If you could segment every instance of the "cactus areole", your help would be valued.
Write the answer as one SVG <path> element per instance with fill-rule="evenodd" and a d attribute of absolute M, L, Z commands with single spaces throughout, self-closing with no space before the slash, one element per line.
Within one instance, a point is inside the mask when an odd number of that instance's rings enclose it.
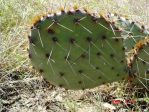
<path fill-rule="evenodd" d="M 105 17 L 101 16 L 94 15 L 82 10 L 74 9 L 76 10 L 62 11 L 60 13 L 50 14 L 43 17 L 36 22 L 34 24 L 31 28 L 31 33 L 29 36 L 29 57 L 31 61 L 33 66 L 42 74 L 43 74 L 44 78 L 52 84 L 69 89 L 81 89 L 92 88 L 102 84 L 117 81 L 123 79 L 128 75 L 127 70 L 126 66 L 127 66 L 125 59 L 125 49 L 123 45 L 123 40 L 120 36 L 121 32 L 112 22 L 108 21 Z"/>

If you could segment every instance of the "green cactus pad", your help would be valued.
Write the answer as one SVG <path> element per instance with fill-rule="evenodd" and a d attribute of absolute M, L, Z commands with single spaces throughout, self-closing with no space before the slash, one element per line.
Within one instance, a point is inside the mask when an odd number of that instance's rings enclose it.
<path fill-rule="evenodd" d="M 134 74 L 135 78 L 134 82 L 140 85 L 140 84 L 147 88 L 149 91 L 149 37 L 146 37 L 146 38 L 138 43 L 137 44 L 134 49 L 132 53 L 132 57 L 131 55 L 129 62 L 130 61 L 131 72 L 133 76 Z"/>
<path fill-rule="evenodd" d="M 124 41 L 124 45 L 126 49 L 128 52 L 132 49 L 134 48 L 135 44 L 141 40 L 143 40 L 148 34 L 149 36 L 149 30 L 142 25 L 137 22 L 135 22 L 131 20 L 127 19 L 116 14 L 109 14 L 109 18 L 113 21 L 114 21 L 115 25 L 120 28 L 121 28 L 123 32 L 121 33 L 123 34 L 121 34 L 124 39 L 125 39 Z"/>
<path fill-rule="evenodd" d="M 101 16 L 97 18 L 97 15 L 93 15 L 81 10 L 72 10 L 68 11 L 61 11 L 61 13 L 50 14 L 46 17 L 42 17 L 38 22 L 34 23 L 31 29 L 31 34 L 29 37 L 30 44 L 29 45 L 29 56 L 34 67 L 40 71 L 44 76 L 46 80 L 55 85 L 69 89 L 83 89 L 95 87 L 102 84 L 117 81 L 123 79 L 127 76 L 127 72 L 124 49 L 125 51 L 123 44 L 123 40 L 115 37 L 120 37 L 121 31 L 112 23 Z"/>

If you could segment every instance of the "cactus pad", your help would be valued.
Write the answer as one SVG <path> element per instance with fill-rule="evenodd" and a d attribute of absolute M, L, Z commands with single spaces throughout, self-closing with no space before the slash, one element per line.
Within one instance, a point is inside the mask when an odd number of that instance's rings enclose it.
<path fill-rule="evenodd" d="M 134 80 L 134 82 L 139 84 L 140 86 L 140 84 L 147 88 L 149 91 L 149 37 L 147 37 L 143 40 L 138 42 L 135 47 L 133 51 L 132 50 L 132 55 L 129 59 L 129 63 L 130 61 L 129 66 L 130 66 L 132 71 L 131 70 L 132 75 L 134 75 L 136 80 Z"/>
<path fill-rule="evenodd" d="M 124 39 L 125 39 L 124 41 L 124 45 L 126 49 L 128 52 L 132 49 L 134 48 L 135 44 L 141 40 L 143 40 L 148 34 L 149 36 L 149 30 L 142 25 L 138 22 L 135 22 L 131 20 L 120 16 L 116 14 L 109 14 L 108 17 L 114 22 L 117 27 L 121 28 L 123 32 L 121 33 L 123 34 L 121 34 Z"/>
<path fill-rule="evenodd" d="M 77 10 L 63 11 L 63 9 L 60 13 L 50 14 L 42 18 L 36 22 L 34 24 L 31 28 L 31 33 L 29 37 L 29 57 L 34 67 L 40 71 L 44 76 L 46 80 L 55 85 L 69 89 L 83 89 L 95 87 L 102 84 L 117 81 L 126 77 L 127 73 L 124 48 L 123 43 L 123 39 L 115 37 L 120 37 L 121 31 L 112 23 L 102 16 L 93 15 L 81 10 L 75 9 Z"/>

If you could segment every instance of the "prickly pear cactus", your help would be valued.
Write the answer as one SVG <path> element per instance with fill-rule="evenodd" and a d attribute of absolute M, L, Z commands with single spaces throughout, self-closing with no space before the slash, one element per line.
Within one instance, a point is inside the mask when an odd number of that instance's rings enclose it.
<path fill-rule="evenodd" d="M 123 32 L 121 33 L 123 34 L 121 34 L 124 39 L 124 45 L 126 49 L 127 52 L 128 50 L 128 52 L 132 49 L 134 48 L 135 44 L 141 40 L 143 40 L 148 34 L 149 36 L 149 30 L 144 26 L 140 24 L 138 23 L 140 22 L 135 22 L 126 18 L 120 16 L 116 14 L 111 14 L 111 12 L 108 16 L 115 24 L 117 27 L 121 28 Z"/>
<path fill-rule="evenodd" d="M 41 19 L 35 22 L 31 29 L 31 33 L 29 36 L 29 57 L 34 67 L 40 71 L 44 75 L 45 79 L 55 85 L 69 89 L 83 89 L 90 88 L 106 83 L 116 81 L 123 79 L 127 76 L 127 71 L 125 59 L 125 55 L 123 43 L 123 39 L 116 37 L 120 37 L 121 31 L 112 23 L 102 16 L 98 17 L 95 13 L 94 15 L 82 10 L 75 9 L 67 11 L 62 10 L 60 13 L 50 14 L 41 18 Z"/>
<path fill-rule="evenodd" d="M 131 55 L 128 61 L 129 61 L 129 65 L 131 69 L 131 73 L 130 75 L 134 76 L 135 81 L 134 79 L 134 81 L 135 83 L 140 85 L 140 84 L 144 86 L 148 91 L 149 89 L 149 37 L 146 37 L 145 39 L 138 42 L 135 47 L 133 51 L 131 51 Z"/>

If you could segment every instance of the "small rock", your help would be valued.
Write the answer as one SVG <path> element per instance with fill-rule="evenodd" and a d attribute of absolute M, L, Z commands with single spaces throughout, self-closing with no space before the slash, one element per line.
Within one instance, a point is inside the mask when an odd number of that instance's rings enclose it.
<path fill-rule="evenodd" d="M 115 110 L 117 110 L 115 109 L 117 108 L 112 105 L 108 103 L 103 103 L 103 105 L 102 103 L 103 107 L 107 108 L 105 109 Z"/>

